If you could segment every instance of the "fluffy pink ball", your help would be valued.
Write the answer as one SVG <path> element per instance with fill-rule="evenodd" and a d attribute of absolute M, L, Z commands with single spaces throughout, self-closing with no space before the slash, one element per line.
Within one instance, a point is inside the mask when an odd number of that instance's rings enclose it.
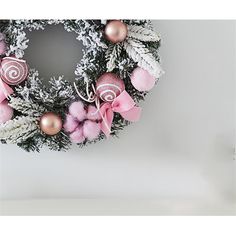
<path fill-rule="evenodd" d="M 72 142 L 77 143 L 81 143 L 85 141 L 85 138 L 83 134 L 83 130 L 82 126 L 81 126 L 77 128 L 74 132 L 70 134 L 70 138 Z"/>
<path fill-rule="evenodd" d="M 95 139 L 99 136 L 100 130 L 101 130 L 100 123 L 97 123 L 93 121 L 87 120 L 86 122 L 85 120 L 83 127 L 83 131 L 84 137 L 91 141 Z"/>
<path fill-rule="evenodd" d="M 139 91 L 148 91 L 152 89 L 155 84 L 155 77 L 151 75 L 148 71 L 143 69 L 139 67 L 138 67 L 132 72 L 131 77 L 131 82 L 134 87 Z"/>
<path fill-rule="evenodd" d="M 72 132 L 78 127 L 79 123 L 79 122 L 75 120 L 75 119 L 72 115 L 68 114 L 66 115 L 66 119 L 63 126 L 66 132 Z"/>
<path fill-rule="evenodd" d="M 79 121 L 83 121 L 86 117 L 86 112 L 84 108 L 84 104 L 80 101 L 76 102 L 74 102 L 70 105 L 69 110 L 69 112 L 73 117 L 78 119 Z"/>
<path fill-rule="evenodd" d="M 87 119 L 95 121 L 96 120 L 101 120 L 101 116 L 96 107 L 91 105 L 89 105 L 88 108 L 87 115 Z"/>
<path fill-rule="evenodd" d="M 3 40 L 1 41 L 0 42 L 0 55 L 7 53 L 6 52 L 7 47 L 5 41 Z"/>
<path fill-rule="evenodd" d="M 4 123 L 10 120 L 11 120 L 11 119 L 13 115 L 13 111 L 12 107 L 9 106 L 7 100 L 6 100 L 1 103 L 0 104 L 0 124 Z"/>

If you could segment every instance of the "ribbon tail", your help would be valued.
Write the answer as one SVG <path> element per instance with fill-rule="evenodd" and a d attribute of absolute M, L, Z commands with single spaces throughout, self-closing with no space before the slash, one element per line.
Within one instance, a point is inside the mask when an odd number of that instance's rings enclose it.
<path fill-rule="evenodd" d="M 105 113 L 101 114 L 102 120 L 101 125 L 101 129 L 103 133 L 104 133 L 107 138 L 110 136 L 111 131 L 111 127 L 114 115 L 113 111 L 111 110 L 113 109 L 107 109 L 107 111 Z"/>
<path fill-rule="evenodd" d="M 139 107 L 135 106 L 129 110 L 124 112 L 120 112 L 121 116 L 126 120 L 133 122 L 135 122 L 139 120 L 140 118 L 142 109 Z"/>

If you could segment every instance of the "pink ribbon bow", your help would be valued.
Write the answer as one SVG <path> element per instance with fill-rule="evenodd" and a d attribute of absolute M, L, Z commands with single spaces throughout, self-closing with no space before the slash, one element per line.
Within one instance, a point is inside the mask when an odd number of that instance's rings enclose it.
<path fill-rule="evenodd" d="M 124 90 L 118 97 L 116 97 L 112 103 L 103 103 L 99 111 L 102 117 L 101 129 L 104 134 L 105 134 L 108 138 L 111 132 L 111 127 L 114 116 L 114 112 L 117 112 L 125 119 L 132 122 L 137 121 L 139 120 L 141 113 L 141 108 L 136 106 L 136 105 L 134 101 L 128 93 Z"/>
<path fill-rule="evenodd" d="M 10 96 L 13 92 L 12 88 L 9 86 L 4 82 L 3 81 L 1 77 L 1 70 L 0 73 L 0 103 L 4 100 L 9 97 L 9 94 Z M 0 63 L 1 65 L 1 61 L 0 59 Z"/>

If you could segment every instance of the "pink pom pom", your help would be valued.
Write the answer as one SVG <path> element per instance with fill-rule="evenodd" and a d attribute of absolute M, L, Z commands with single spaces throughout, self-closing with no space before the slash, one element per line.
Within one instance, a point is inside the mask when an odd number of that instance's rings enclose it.
<path fill-rule="evenodd" d="M 139 91 L 148 91 L 152 89 L 155 84 L 155 77 L 154 77 L 147 71 L 139 67 L 138 67 L 132 72 L 131 77 L 131 82 L 134 87 Z"/>
<path fill-rule="evenodd" d="M 0 124 L 4 123 L 8 121 L 12 118 L 13 114 L 13 110 L 12 107 L 9 106 L 7 100 L 6 100 L 1 103 L 0 104 Z"/>
<path fill-rule="evenodd" d="M 84 104 L 80 101 L 76 102 L 74 102 L 70 105 L 69 110 L 69 112 L 73 117 L 78 119 L 79 121 L 83 121 L 86 117 L 86 112 L 84 108 Z"/>
<path fill-rule="evenodd" d="M 68 114 L 67 113 L 65 122 L 63 126 L 66 132 L 72 132 L 78 127 L 79 123 L 79 122 L 75 120 L 75 119 L 72 115 Z"/>
<path fill-rule="evenodd" d="M 6 52 L 7 47 L 5 41 L 3 40 L 1 41 L 0 42 L 0 55 L 7 53 Z"/>
<path fill-rule="evenodd" d="M 83 129 L 83 133 L 86 138 L 91 141 L 97 138 L 99 134 L 101 129 L 100 124 L 100 123 L 93 122 L 93 121 L 88 120 L 84 122 Z"/>
<path fill-rule="evenodd" d="M 77 143 L 81 143 L 85 141 L 85 136 L 84 138 L 82 126 L 81 126 L 77 128 L 74 132 L 70 134 L 70 138 L 72 142 Z"/>
<path fill-rule="evenodd" d="M 94 121 L 97 120 L 101 120 L 101 116 L 96 107 L 91 105 L 89 105 L 88 108 L 87 115 L 87 119 Z"/>

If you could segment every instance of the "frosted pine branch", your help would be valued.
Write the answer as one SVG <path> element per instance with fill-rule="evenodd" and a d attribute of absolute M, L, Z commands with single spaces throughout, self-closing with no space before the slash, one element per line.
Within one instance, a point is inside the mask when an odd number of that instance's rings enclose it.
<path fill-rule="evenodd" d="M 154 31 L 147 28 L 142 27 L 142 26 L 135 25 L 131 25 L 129 26 L 128 27 L 128 37 L 140 40 L 141 41 L 153 42 L 160 41 L 160 36 Z"/>
<path fill-rule="evenodd" d="M 112 46 L 111 44 L 106 52 L 107 63 L 106 68 L 107 66 L 107 71 L 110 72 L 114 69 L 116 65 L 116 61 L 121 52 L 121 48 L 120 44 L 113 44 Z"/>
<path fill-rule="evenodd" d="M 11 99 L 9 105 L 14 109 L 20 112 L 25 115 L 27 115 L 33 117 L 38 117 L 42 115 L 45 111 L 44 107 L 41 106 L 35 103 L 31 103 L 24 100 L 18 97 L 11 97 Z"/>
<path fill-rule="evenodd" d="M 163 72 L 160 66 L 160 65 L 149 51 L 145 46 L 144 44 L 139 41 L 131 39 L 127 39 L 124 43 L 124 47 L 128 55 L 136 62 L 137 62 L 140 67 L 146 70 L 155 77 L 158 78 L 160 77 Z"/>
<path fill-rule="evenodd" d="M 27 117 L 16 117 L 15 119 L 8 121 L 5 123 L 0 125 L 0 138 L 1 140 L 5 140 L 8 143 L 20 143 L 33 136 L 37 131 L 38 133 L 37 120 L 38 119 L 30 117 L 26 116 Z"/>

